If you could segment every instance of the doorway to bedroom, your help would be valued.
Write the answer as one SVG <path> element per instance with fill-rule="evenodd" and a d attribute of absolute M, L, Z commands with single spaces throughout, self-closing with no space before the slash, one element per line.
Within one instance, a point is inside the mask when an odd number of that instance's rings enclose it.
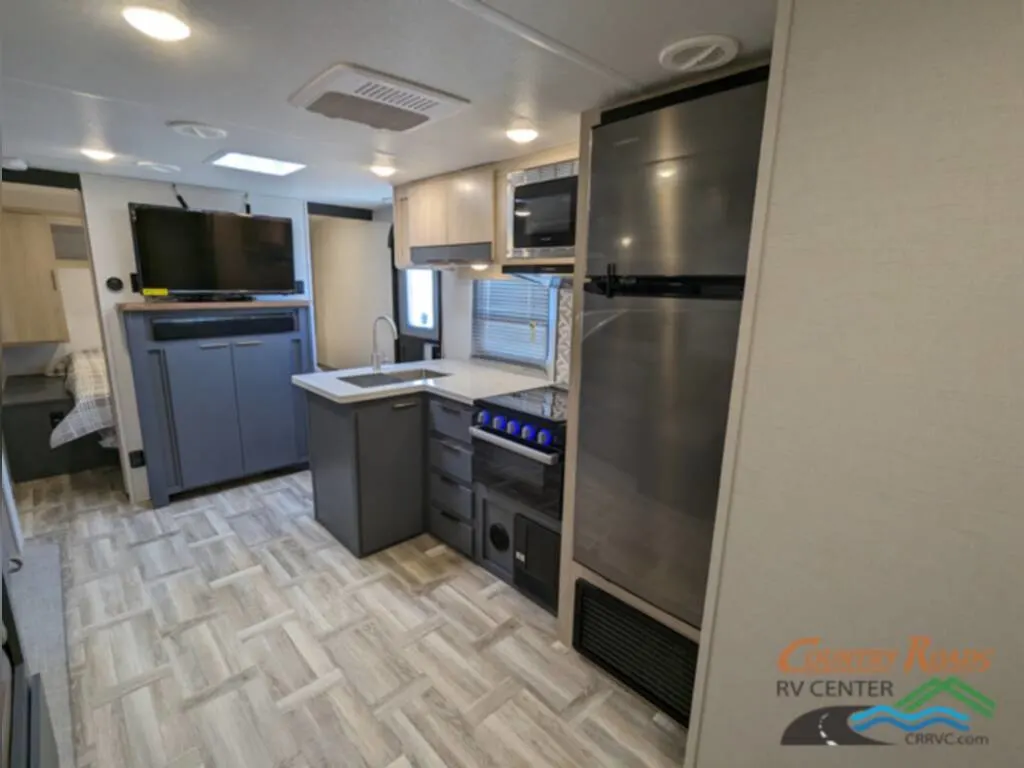
<path fill-rule="evenodd" d="M 5 170 L 0 196 L 3 278 L 0 282 L 0 338 L 2 342 L 0 385 L 3 389 L 3 483 L 23 514 L 74 487 L 118 497 L 124 489 L 101 325 L 81 193 L 76 184 L 77 175 L 57 174 L 37 180 L 31 172 L 16 174 Z"/>

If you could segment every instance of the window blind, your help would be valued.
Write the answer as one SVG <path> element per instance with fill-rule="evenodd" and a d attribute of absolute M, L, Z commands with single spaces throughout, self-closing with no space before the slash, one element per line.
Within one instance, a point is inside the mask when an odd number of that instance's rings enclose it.
<path fill-rule="evenodd" d="M 553 291 L 547 287 L 519 280 L 488 281 L 474 280 L 472 344 L 473 356 L 537 367 L 546 367 L 549 356 L 549 321 Z"/>

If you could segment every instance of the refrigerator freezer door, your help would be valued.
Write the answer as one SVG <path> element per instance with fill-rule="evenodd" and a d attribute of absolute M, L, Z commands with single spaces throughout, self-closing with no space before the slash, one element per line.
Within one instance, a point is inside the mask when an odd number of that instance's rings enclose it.
<path fill-rule="evenodd" d="M 596 128 L 593 132 L 587 275 L 601 275 L 613 263 L 620 275 L 741 275 L 745 273 L 766 96 L 766 82 L 760 82 Z"/>
<path fill-rule="evenodd" d="M 574 554 L 577 561 L 625 589 L 697 628 L 701 625 L 739 323 L 741 302 L 655 298 L 609 298 L 587 294 L 585 299 L 574 526 Z"/>

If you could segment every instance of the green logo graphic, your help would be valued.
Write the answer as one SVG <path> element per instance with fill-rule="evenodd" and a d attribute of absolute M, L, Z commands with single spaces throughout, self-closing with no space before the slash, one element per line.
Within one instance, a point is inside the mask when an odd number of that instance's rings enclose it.
<path fill-rule="evenodd" d="M 995 714 L 996 702 L 984 695 L 958 678 L 952 677 L 944 679 L 933 678 L 895 703 L 895 708 L 910 713 L 918 711 L 926 704 L 937 696 L 946 693 L 956 699 L 981 716 L 990 718 Z"/>

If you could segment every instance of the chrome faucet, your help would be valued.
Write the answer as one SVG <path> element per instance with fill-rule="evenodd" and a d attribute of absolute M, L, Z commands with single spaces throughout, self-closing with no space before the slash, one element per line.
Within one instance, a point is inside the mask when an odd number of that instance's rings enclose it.
<path fill-rule="evenodd" d="M 382 315 L 375 318 L 372 329 L 372 344 L 371 365 L 374 373 L 379 373 L 383 362 L 388 362 L 387 358 L 379 349 L 377 343 L 377 323 L 382 320 L 385 321 L 390 328 L 393 336 L 393 340 L 397 342 L 398 336 L 398 330 L 394 321 L 389 315 Z"/>

